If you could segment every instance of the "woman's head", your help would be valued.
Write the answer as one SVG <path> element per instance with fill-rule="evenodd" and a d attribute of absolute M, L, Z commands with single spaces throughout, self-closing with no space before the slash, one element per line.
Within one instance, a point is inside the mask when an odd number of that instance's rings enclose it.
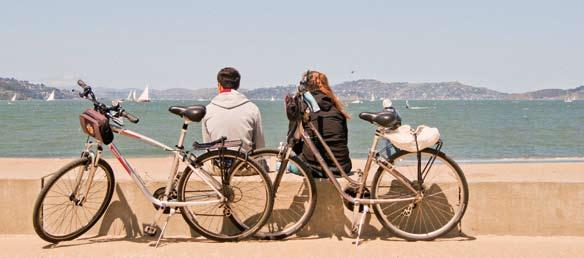
<path fill-rule="evenodd" d="M 331 98 L 334 105 L 347 119 L 351 118 L 349 114 L 345 112 L 343 104 L 334 93 L 332 89 L 329 84 L 327 76 L 323 73 L 316 71 L 309 71 L 304 74 L 306 78 L 306 87 L 308 91 L 312 92 L 319 91 Z"/>

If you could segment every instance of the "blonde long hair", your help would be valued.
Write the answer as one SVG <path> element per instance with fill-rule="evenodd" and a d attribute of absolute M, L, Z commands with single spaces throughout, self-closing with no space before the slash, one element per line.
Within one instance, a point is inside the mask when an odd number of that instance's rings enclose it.
<path fill-rule="evenodd" d="M 327 96 L 330 97 L 334 105 L 339 112 L 347 119 L 351 119 L 351 117 L 345 110 L 344 105 L 334 93 L 332 89 L 329 84 L 327 76 L 325 74 L 318 71 L 309 71 L 304 74 L 307 78 L 307 89 L 312 92 L 316 91 L 320 91 Z"/>

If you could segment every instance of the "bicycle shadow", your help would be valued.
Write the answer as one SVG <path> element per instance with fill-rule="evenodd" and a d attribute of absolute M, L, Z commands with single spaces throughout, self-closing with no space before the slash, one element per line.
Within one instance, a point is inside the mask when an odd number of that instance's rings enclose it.
<path fill-rule="evenodd" d="M 317 203 L 315 211 L 312 217 L 307 224 L 295 235 L 284 240 L 306 240 L 318 238 L 330 238 L 334 237 L 340 240 L 343 238 L 355 238 L 351 231 L 353 218 L 353 212 L 347 209 L 344 204 L 336 189 L 328 180 L 317 179 Z M 415 221 L 423 221 L 426 223 L 414 224 L 410 231 L 413 232 L 423 232 L 428 225 L 442 225 L 446 223 L 448 218 L 454 214 L 454 208 L 440 186 L 433 184 L 425 193 L 432 196 L 426 200 L 432 203 L 432 208 L 437 212 L 436 216 L 432 216 L 422 213 L 420 209 L 414 208 L 409 218 Z M 381 239 L 387 241 L 408 241 L 394 235 L 383 227 L 373 212 L 373 207 L 370 206 L 370 210 L 365 216 L 360 238 L 364 243 L 369 240 Z M 475 240 L 475 237 L 467 235 L 462 232 L 461 223 L 444 235 L 434 240 L 437 241 L 468 241 Z M 396 214 L 403 212 L 407 205 L 402 203 L 390 203 L 380 205 L 384 212 L 397 218 Z M 398 180 L 392 180 L 389 187 L 393 195 L 405 194 L 409 192 Z M 357 213 L 354 221 L 359 221 L 363 213 Z M 278 212 L 286 213 L 286 210 L 279 210 Z M 379 192 L 380 196 L 381 195 L 390 193 Z M 284 226 L 286 221 L 281 221 Z M 280 215 L 280 217 L 287 217 Z"/>
<path fill-rule="evenodd" d="M 118 235 L 123 232 L 125 232 L 125 238 L 131 238 L 143 235 L 137 217 L 130 206 L 120 186 L 116 184 L 115 190 L 118 200 L 111 202 L 102 219 L 98 230 L 97 237 L 104 236 L 109 234 Z"/>
<path fill-rule="evenodd" d="M 64 242 L 56 244 L 49 244 L 42 247 L 45 249 L 87 245 L 92 244 L 110 242 L 117 242 L 126 241 L 138 243 L 149 243 L 157 240 L 161 230 L 157 225 L 157 234 L 154 236 L 145 236 L 142 232 L 142 227 L 137 218 L 120 186 L 116 183 L 115 192 L 119 199 L 111 202 L 100 221 L 98 231 L 96 235 L 87 237 L 82 237 L 70 242 Z M 168 241 L 164 237 L 160 244 L 168 242 L 187 242 L 191 241 L 202 242 L 214 242 L 201 237 L 195 230 L 190 229 L 190 237 L 179 238 L 173 237 Z"/>

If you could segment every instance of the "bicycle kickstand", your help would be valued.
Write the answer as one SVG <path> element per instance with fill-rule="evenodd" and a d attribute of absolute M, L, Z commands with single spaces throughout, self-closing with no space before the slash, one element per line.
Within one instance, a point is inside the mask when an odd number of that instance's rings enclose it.
<path fill-rule="evenodd" d="M 364 223 L 365 219 L 366 216 L 369 210 L 369 206 L 365 205 L 363 207 L 363 212 L 359 220 L 357 231 L 357 237 L 355 243 L 356 247 L 360 246 L 359 245 L 360 236 L 362 231 L 362 227 Z"/>
<path fill-rule="evenodd" d="M 170 208 L 170 211 L 162 228 L 158 239 L 156 243 L 155 248 L 157 248 L 158 247 L 160 242 L 164 235 L 165 231 L 165 230 L 170 219 L 176 212 L 176 208 Z"/>

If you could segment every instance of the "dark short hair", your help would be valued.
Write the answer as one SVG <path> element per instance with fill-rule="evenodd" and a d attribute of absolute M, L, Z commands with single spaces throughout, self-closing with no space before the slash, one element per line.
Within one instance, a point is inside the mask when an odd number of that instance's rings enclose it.
<path fill-rule="evenodd" d="M 222 69 L 221 69 L 217 75 L 217 80 L 220 85 L 225 88 L 237 90 L 239 88 L 240 82 L 241 77 L 239 73 L 235 68 L 231 67 L 227 67 Z"/>

